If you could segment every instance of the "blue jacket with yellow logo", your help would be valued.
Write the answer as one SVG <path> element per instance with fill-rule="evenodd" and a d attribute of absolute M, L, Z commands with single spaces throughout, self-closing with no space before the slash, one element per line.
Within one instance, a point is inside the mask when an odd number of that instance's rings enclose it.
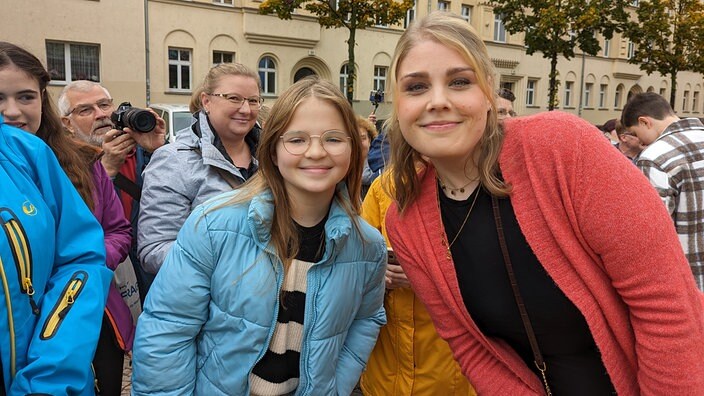
<path fill-rule="evenodd" d="M 66 176 L 50 149 L 39 139 L 28 133 L 4 124 L 0 116 L 0 238 L 0 356 L 5 389 L 8 395 L 46 394 L 57 395 L 94 395 L 91 362 L 95 351 L 109 284 L 113 273 L 105 267 L 105 251 L 102 229 Z"/>

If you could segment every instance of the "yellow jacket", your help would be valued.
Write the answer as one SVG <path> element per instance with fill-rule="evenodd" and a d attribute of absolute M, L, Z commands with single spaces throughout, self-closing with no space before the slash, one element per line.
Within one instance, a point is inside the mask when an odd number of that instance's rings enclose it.
<path fill-rule="evenodd" d="M 365 396 L 384 396 L 433 395 L 447 396 L 458 395 L 476 395 L 475 391 L 461 372 L 459 366 L 454 360 L 447 343 L 438 336 L 431 320 L 424 306 L 415 296 L 411 289 L 401 288 L 387 291 L 384 303 L 387 315 L 387 323 L 381 330 L 376 344 L 361 379 L 361 387 Z M 386 212 L 392 200 L 383 190 L 382 181 L 390 180 L 385 173 L 372 183 L 362 206 L 362 216 L 367 222 L 381 231 L 388 244 L 385 223 Z"/>

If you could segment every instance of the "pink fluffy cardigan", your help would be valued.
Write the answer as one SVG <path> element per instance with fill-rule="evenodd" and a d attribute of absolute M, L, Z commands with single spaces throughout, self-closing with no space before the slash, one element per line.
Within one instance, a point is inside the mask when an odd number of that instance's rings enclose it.
<path fill-rule="evenodd" d="M 585 317 L 609 375 L 619 395 L 704 395 L 704 320 L 703 297 L 696 287 L 671 219 L 658 196 L 643 175 L 603 138 L 596 129 L 579 118 L 562 113 L 551 112 L 508 121 L 499 163 L 504 179 L 512 186 L 511 201 L 520 227 L 533 251 L 550 276 Z M 540 381 L 504 341 L 483 336 L 468 313 L 462 300 L 453 262 L 442 242 L 444 230 L 439 209 L 434 167 L 430 166 L 421 175 L 421 195 L 400 215 L 394 203 L 387 214 L 387 229 L 391 243 L 415 291 L 428 309 L 439 333 L 449 344 L 464 373 L 481 395 L 526 395 L 545 394 Z"/>

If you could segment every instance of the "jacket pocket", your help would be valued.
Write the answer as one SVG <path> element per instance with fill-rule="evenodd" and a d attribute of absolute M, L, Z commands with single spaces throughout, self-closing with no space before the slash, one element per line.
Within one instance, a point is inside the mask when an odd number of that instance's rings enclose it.
<path fill-rule="evenodd" d="M 74 304 L 88 279 L 88 274 L 84 271 L 77 271 L 72 276 L 63 290 L 59 299 L 46 320 L 41 332 L 40 339 L 44 340 L 52 338 L 58 331 L 61 324 Z"/>
<path fill-rule="evenodd" d="M 32 281 L 33 265 L 29 242 L 25 231 L 15 214 L 8 208 L 0 208 L 0 218 L 3 230 L 7 238 L 17 270 L 19 284 L 21 292 L 27 295 L 33 314 L 38 315 L 39 309 L 34 299 L 35 292 Z"/>

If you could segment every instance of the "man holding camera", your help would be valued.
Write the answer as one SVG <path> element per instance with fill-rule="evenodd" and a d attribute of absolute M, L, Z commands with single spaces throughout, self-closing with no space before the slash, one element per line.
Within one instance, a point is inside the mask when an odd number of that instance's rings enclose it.
<path fill-rule="evenodd" d="M 59 97 L 58 104 L 64 126 L 74 136 L 102 149 L 101 162 L 114 184 L 123 206 L 125 216 L 132 223 L 133 241 L 129 256 L 134 266 L 139 286 L 140 296 L 143 300 L 154 276 L 144 272 L 139 263 L 136 250 L 137 218 L 142 185 L 142 173 L 148 162 L 152 152 L 164 144 L 166 133 L 164 120 L 150 110 L 156 121 L 156 126 L 148 132 L 137 132 L 127 126 L 121 129 L 115 129 L 111 116 L 116 109 L 108 90 L 96 82 L 81 80 L 72 82 L 65 86 Z M 124 111 L 121 105 L 120 111 Z"/>

